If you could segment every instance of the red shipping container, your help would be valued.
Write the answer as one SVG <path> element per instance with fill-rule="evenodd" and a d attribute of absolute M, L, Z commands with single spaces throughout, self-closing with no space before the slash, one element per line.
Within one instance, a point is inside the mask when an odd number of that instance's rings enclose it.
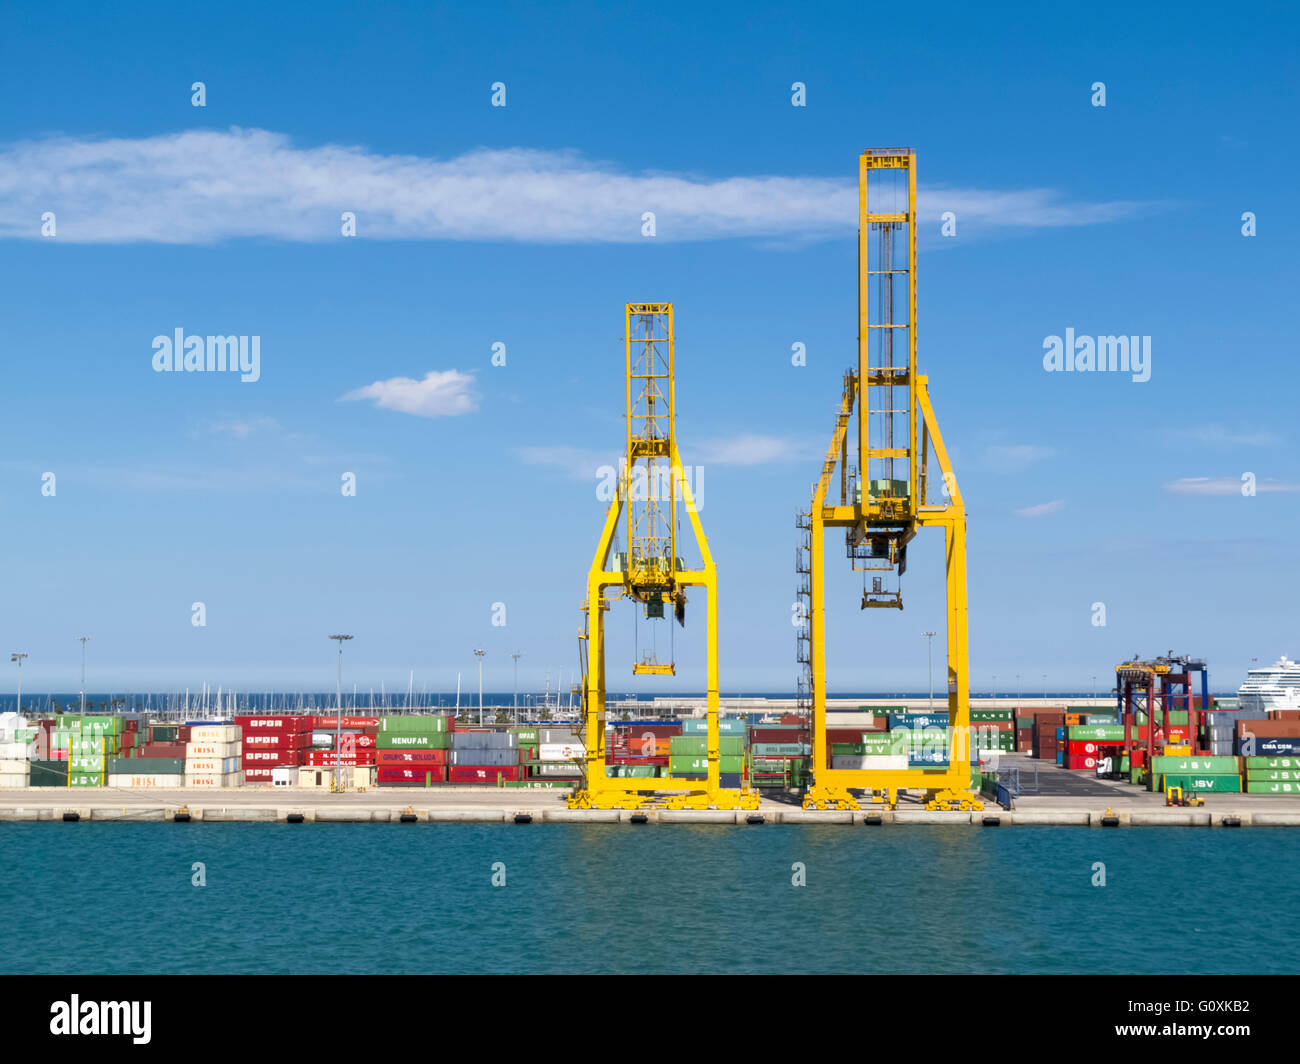
<path fill-rule="evenodd" d="M 244 732 L 242 741 L 244 749 L 302 749 L 310 746 L 311 732 L 254 732 Z"/>
<path fill-rule="evenodd" d="M 418 765 L 441 766 L 446 764 L 449 751 L 444 749 L 406 750 L 395 750 L 381 749 L 375 751 L 375 763 L 380 766 L 411 766 Z"/>
<path fill-rule="evenodd" d="M 682 724 L 620 724 L 615 726 L 616 736 L 625 736 L 629 738 L 643 738 L 648 735 L 658 738 L 668 738 L 682 734 Z"/>
<path fill-rule="evenodd" d="M 186 745 L 182 743 L 148 743 L 139 750 L 139 756 L 146 758 L 159 758 L 182 759 L 186 757 Z"/>
<path fill-rule="evenodd" d="M 803 729 L 797 729 L 753 728 L 750 733 L 750 743 L 811 742 L 811 733 Z M 870 729 L 853 729 L 854 737 L 851 741 L 855 742 L 859 741 L 860 733 Z"/>
<path fill-rule="evenodd" d="M 1070 740 L 1067 744 L 1067 751 L 1069 756 L 1091 756 L 1096 757 L 1099 753 L 1099 748 L 1101 744 L 1094 740 Z"/>
<path fill-rule="evenodd" d="M 516 781 L 521 779 L 521 765 L 503 766 L 454 766 L 449 767 L 449 782 L 479 782 Z"/>
<path fill-rule="evenodd" d="M 243 768 L 244 777 L 245 783 L 253 783 L 272 782 L 273 778 L 272 774 L 274 766 L 265 766 L 267 767 Z"/>
<path fill-rule="evenodd" d="M 378 717 L 343 715 L 342 720 L 343 729 L 378 728 L 380 721 Z M 335 730 L 339 718 L 333 714 L 327 715 L 316 715 L 312 718 L 314 730 Z"/>
<path fill-rule="evenodd" d="M 1094 756 L 1084 755 L 1066 754 L 1064 761 L 1064 767 L 1068 769 L 1077 770 L 1095 770 L 1098 759 Z"/>
<path fill-rule="evenodd" d="M 331 750 L 306 750 L 302 764 L 309 766 L 318 767 L 333 767 L 336 760 L 335 752 Z M 339 763 L 345 766 L 366 766 L 375 764 L 375 750 L 357 750 L 350 756 L 345 755 L 338 759 Z"/>
<path fill-rule="evenodd" d="M 261 716 L 247 715 L 234 717 L 234 723 L 240 726 L 245 737 L 252 733 L 274 733 L 279 734 L 288 733 L 311 732 L 313 721 L 312 715 L 292 715 Z"/>
<path fill-rule="evenodd" d="M 445 782 L 445 766 L 421 766 L 406 768 L 391 766 L 382 766 L 377 769 L 377 783 L 413 783 L 417 784 L 427 782 L 438 783 Z"/>
<path fill-rule="evenodd" d="M 260 766 L 297 765 L 302 763 L 303 750 L 286 748 L 276 749 L 246 749 L 241 753 L 241 767 Z"/>
<path fill-rule="evenodd" d="M 863 728 L 827 728 L 825 733 L 827 744 L 840 743 L 860 743 Z M 764 740 L 757 741 L 769 742 L 782 740 Z"/>

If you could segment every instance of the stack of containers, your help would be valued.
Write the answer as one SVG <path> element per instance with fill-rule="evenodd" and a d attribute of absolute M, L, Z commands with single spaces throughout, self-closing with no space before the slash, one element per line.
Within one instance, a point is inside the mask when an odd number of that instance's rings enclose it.
<path fill-rule="evenodd" d="M 1230 755 L 1238 752 L 1236 744 L 1237 729 L 1236 725 L 1239 720 L 1264 719 L 1265 714 L 1262 708 L 1248 711 L 1227 712 L 1213 711 L 1206 715 L 1208 746 L 1212 755 Z"/>
<path fill-rule="evenodd" d="M 1216 793 L 1240 793 L 1242 789 L 1242 768 L 1240 759 L 1233 756 L 1173 756 L 1163 755 L 1153 757 L 1149 785 L 1151 791 L 1162 791 L 1172 787 L 1181 787 L 1185 792 Z"/>
<path fill-rule="evenodd" d="M 233 724 L 240 731 L 236 738 L 239 743 L 238 753 L 243 782 L 251 784 L 271 784 L 273 770 L 278 767 L 295 767 L 301 765 L 305 751 L 310 747 L 314 717 L 304 714 L 280 715 L 236 715 Z"/>
<path fill-rule="evenodd" d="M 1012 711 L 1014 715 L 1015 739 L 1015 748 L 1018 753 L 1033 753 L 1035 740 L 1035 717 L 1026 709 L 1016 709 Z"/>
<path fill-rule="evenodd" d="M 40 729 L 30 726 L 26 719 L 15 712 L 0 714 L 0 789 L 17 789 L 29 787 L 30 778 L 30 756 L 36 736 Z"/>
<path fill-rule="evenodd" d="M 1245 792 L 1255 794 L 1286 795 L 1300 797 L 1300 757 L 1274 757 L 1250 756 L 1242 759 L 1245 764 Z"/>
<path fill-rule="evenodd" d="M 339 719 L 337 715 L 317 715 L 314 720 L 310 746 L 303 751 L 302 765 L 311 768 L 333 769 L 337 763 L 349 770 L 351 784 L 356 787 L 373 785 L 377 758 L 377 737 L 380 717 L 342 716 L 342 733 L 338 731 Z"/>
<path fill-rule="evenodd" d="M 1056 762 L 1060 746 L 1057 729 L 1064 726 L 1064 709 L 1057 707 L 1044 708 L 1028 707 L 1016 711 L 1033 716 L 1034 723 L 1034 741 L 1032 751 L 1034 757 Z"/>
<path fill-rule="evenodd" d="M 1237 722 L 1237 738 L 1239 751 L 1243 756 L 1256 757 L 1283 757 L 1300 756 L 1300 721 L 1281 719 L 1244 719 Z"/>
<path fill-rule="evenodd" d="M 375 740 L 376 783 L 380 786 L 429 786 L 447 781 L 453 733 L 451 717 L 441 715 L 398 715 L 379 717 Z"/>
<path fill-rule="evenodd" d="M 518 782 L 523 779 L 517 733 L 484 729 L 464 730 L 459 729 L 451 733 L 450 763 L 448 767 L 448 781 L 452 783 L 481 783 Z"/>
<path fill-rule="evenodd" d="M 698 721 L 703 727 L 703 732 L 696 726 L 692 732 L 671 737 L 669 741 L 669 776 L 694 780 L 708 778 L 708 746 L 707 721 Z M 745 776 L 745 751 L 747 726 L 744 721 L 719 721 L 719 785 L 728 788 L 740 788 Z M 685 721 L 683 727 L 696 725 L 695 721 Z"/>
<path fill-rule="evenodd" d="M 892 753 L 896 755 L 905 752 L 908 759 L 908 768 L 944 765 L 948 763 L 948 737 L 949 719 L 946 711 L 930 712 L 907 712 L 891 714 L 889 720 Z"/>
<path fill-rule="evenodd" d="M 59 747 L 67 750 L 67 786 L 72 787 L 96 787 L 105 785 L 109 760 L 119 757 L 123 722 L 122 718 L 114 715 L 67 715 L 59 716 L 54 735 Z"/>
<path fill-rule="evenodd" d="M 811 753 L 811 737 L 805 725 L 798 721 L 778 724 L 756 724 L 750 731 L 751 776 L 754 786 L 761 788 L 801 787 L 807 780 Z"/>
<path fill-rule="evenodd" d="M 617 725 L 607 733 L 607 775 L 629 778 L 655 778 L 668 772 L 671 738 L 683 733 L 683 723 L 637 723 Z M 687 721 L 687 726 L 695 722 Z"/>
<path fill-rule="evenodd" d="M 543 727 L 538 729 L 537 759 L 529 763 L 529 778 L 540 780 L 576 780 L 581 778 L 583 773 L 583 760 L 586 755 L 585 746 L 580 736 L 569 727 Z"/>
<path fill-rule="evenodd" d="M 911 737 L 900 732 L 897 737 L 886 731 L 856 732 L 850 729 L 828 729 L 826 734 L 831 756 L 832 769 L 881 770 L 906 770 L 908 766 L 908 751 L 911 745 Z"/>
<path fill-rule="evenodd" d="M 973 754 L 982 754 L 991 751 L 1006 753 L 1012 752 L 1017 748 L 1015 732 L 1014 712 L 1011 708 L 1003 709 L 976 709 L 972 708 L 969 713 L 971 732 L 969 747 Z"/>
<path fill-rule="evenodd" d="M 241 725 L 233 724 L 193 722 L 190 727 L 190 737 L 185 748 L 184 786 L 206 789 L 232 788 L 244 785 L 244 777 L 241 767 Z"/>
<path fill-rule="evenodd" d="M 178 788 L 183 786 L 187 744 L 190 737 L 190 725 L 152 724 L 144 731 L 138 731 L 134 746 L 121 752 L 124 756 L 110 760 L 108 782 L 113 787 L 147 787 Z"/>

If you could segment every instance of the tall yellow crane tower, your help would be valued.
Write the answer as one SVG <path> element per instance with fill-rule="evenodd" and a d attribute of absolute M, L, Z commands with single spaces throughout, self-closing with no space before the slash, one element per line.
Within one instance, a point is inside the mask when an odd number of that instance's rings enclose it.
<path fill-rule="evenodd" d="M 927 377 L 917 375 L 916 258 L 916 156 L 910 149 L 865 150 L 859 166 L 859 322 L 857 367 L 845 372 L 841 406 L 809 511 L 799 515 L 803 538 L 797 555 L 807 622 L 799 631 L 799 658 L 805 669 L 799 692 L 812 716 L 812 784 L 804 799 L 805 808 L 859 808 L 851 789 L 871 792 L 873 800 L 893 806 L 900 789 L 922 789 L 933 808 L 983 808 L 970 796 L 965 514 L 963 501 L 930 403 Z M 886 583 L 906 572 L 908 543 L 925 527 L 943 528 L 946 542 L 947 658 L 949 724 L 946 739 L 947 762 L 895 768 L 899 753 L 887 759 L 888 767 L 833 767 L 826 737 L 826 646 L 824 529 L 844 528 L 847 554 L 855 571 L 864 572 L 863 608 L 902 608 L 901 590 Z M 938 486 L 929 482 L 928 463 L 931 446 L 942 477 Z M 838 479 L 838 499 L 831 497 L 833 480 Z M 930 503 L 928 490 L 935 488 L 938 501 Z M 861 764 L 882 760 L 868 755 Z"/>
<path fill-rule="evenodd" d="M 584 630 L 578 635 L 583 655 L 584 717 L 584 785 L 568 800 L 572 808 L 639 808 L 658 796 L 667 806 L 681 808 L 758 808 L 757 791 L 721 787 L 718 713 L 719 703 L 716 570 L 688 478 L 684 476 L 675 436 L 674 320 L 672 303 L 628 303 L 625 307 L 626 388 L 626 454 L 588 577 Z M 707 685 L 707 775 L 703 780 L 659 776 L 655 779 L 611 778 L 606 771 L 605 615 L 612 602 L 626 597 L 651 620 L 664 618 L 666 609 L 684 627 L 688 588 L 701 588 L 706 595 Z M 699 569 L 689 569 L 677 552 L 678 500 L 688 517 L 702 563 Z M 675 674 L 675 662 L 660 662 L 653 652 L 634 661 L 633 674 Z M 626 551 L 615 550 L 621 517 L 625 523 Z"/>

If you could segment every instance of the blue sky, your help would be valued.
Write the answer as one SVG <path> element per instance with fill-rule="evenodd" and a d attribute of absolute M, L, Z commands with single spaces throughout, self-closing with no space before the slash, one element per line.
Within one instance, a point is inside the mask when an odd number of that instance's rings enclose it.
<path fill-rule="evenodd" d="M 794 512 L 807 501 L 856 343 L 853 185 L 863 147 L 916 148 L 921 192 L 919 355 L 969 509 L 971 672 L 974 687 L 1087 689 L 1123 656 L 1177 650 L 1206 656 L 1215 688 L 1235 687 L 1252 659 L 1296 653 L 1295 299 L 1295 15 L 1280 6 L 1159 8 L 1100 4 L 1073 11 L 945 5 L 575 5 L 195 6 L 23 5 L 0 13 L 0 259 L 5 415 L 0 424 L 0 546 L 7 560 L 0 650 L 27 650 L 26 689 L 75 687 L 81 633 L 89 634 L 92 689 L 332 687 L 334 630 L 351 631 L 350 680 L 449 691 L 483 645 L 487 688 L 510 688 L 510 650 L 521 649 L 521 686 L 574 667 L 585 575 L 602 521 L 591 463 L 617 456 L 622 437 L 622 304 L 671 299 L 678 324 L 678 432 L 685 462 L 705 467 L 703 520 L 719 568 L 723 693 L 793 688 Z M 902 612 L 858 610 L 862 582 L 842 564 L 831 569 L 830 692 L 925 687 L 925 628 L 942 627 L 942 549 L 934 532 L 911 551 Z M 152 338 L 176 330 L 261 337 L 261 379 L 153 372 Z M 1042 342 L 1065 332 L 1151 336 L 1152 378 L 1044 373 Z M 671 690 L 631 678 L 631 606 L 611 617 L 610 689 Z M 702 609 L 676 638 L 680 690 L 702 686 Z M 398 409 L 346 396 L 381 382 L 433 374 L 425 388 L 396 385 Z M 957 210 L 957 236 L 939 237 L 943 209 Z M 339 236 L 341 211 L 357 213 L 357 237 Z M 657 236 L 639 234 L 644 209 L 656 210 Z M 792 82 L 807 84 L 807 107 L 791 107 Z M 791 343 L 806 344 L 807 366 L 790 365 Z M 342 473 L 356 473 L 357 496 L 341 496 Z M 44 211 L 56 213 L 57 235 L 40 236 Z M 1236 486 L 1248 471 L 1261 490 L 1246 498 Z M 1242 236 L 1242 212 L 1256 213 L 1257 236 Z M 496 81 L 506 83 L 506 108 L 489 105 Z M 1091 106 L 1093 82 L 1106 83 L 1106 107 Z M 202 80 L 207 106 L 191 106 L 191 83 Z M 190 624 L 194 601 L 206 603 L 206 627 Z M 507 626 L 492 626 L 493 603 L 507 604 Z"/>

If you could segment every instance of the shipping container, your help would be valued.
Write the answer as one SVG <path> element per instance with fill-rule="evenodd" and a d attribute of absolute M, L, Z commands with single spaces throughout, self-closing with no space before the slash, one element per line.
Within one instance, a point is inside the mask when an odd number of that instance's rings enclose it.
<path fill-rule="evenodd" d="M 376 769 L 376 777 L 378 785 L 391 784 L 438 784 L 446 781 L 446 767 L 427 765 L 413 767 L 381 766 Z"/>
<path fill-rule="evenodd" d="M 381 732 L 376 737 L 376 748 L 381 749 L 450 749 L 454 735 L 459 733 L 441 732 L 407 733 L 399 732 Z"/>
<path fill-rule="evenodd" d="M 477 766 L 453 765 L 448 767 L 448 781 L 454 783 L 478 783 L 485 782 L 494 783 L 498 780 L 518 780 L 522 778 L 520 765 L 504 766 Z"/>
<path fill-rule="evenodd" d="M 444 715 L 391 715 L 380 717 L 378 721 L 378 734 L 382 736 L 444 734 L 452 732 L 450 717 Z"/>
<path fill-rule="evenodd" d="M 244 783 L 242 770 L 228 773 L 222 774 L 185 774 L 184 779 L 184 786 L 188 788 L 209 789 L 236 788 Z"/>
<path fill-rule="evenodd" d="M 1263 781 L 1248 779 L 1246 787 L 1247 793 L 1256 794 L 1291 795 L 1300 797 L 1300 782 L 1282 781 Z"/>
<path fill-rule="evenodd" d="M 443 749 L 417 750 L 394 750 L 380 749 L 375 751 L 375 763 L 380 766 L 414 766 L 418 765 L 441 766 L 446 764 L 451 751 Z"/>
<path fill-rule="evenodd" d="M 190 728 L 188 741 L 193 742 L 229 743 L 239 741 L 241 737 L 240 727 L 236 725 L 198 725 Z"/>

